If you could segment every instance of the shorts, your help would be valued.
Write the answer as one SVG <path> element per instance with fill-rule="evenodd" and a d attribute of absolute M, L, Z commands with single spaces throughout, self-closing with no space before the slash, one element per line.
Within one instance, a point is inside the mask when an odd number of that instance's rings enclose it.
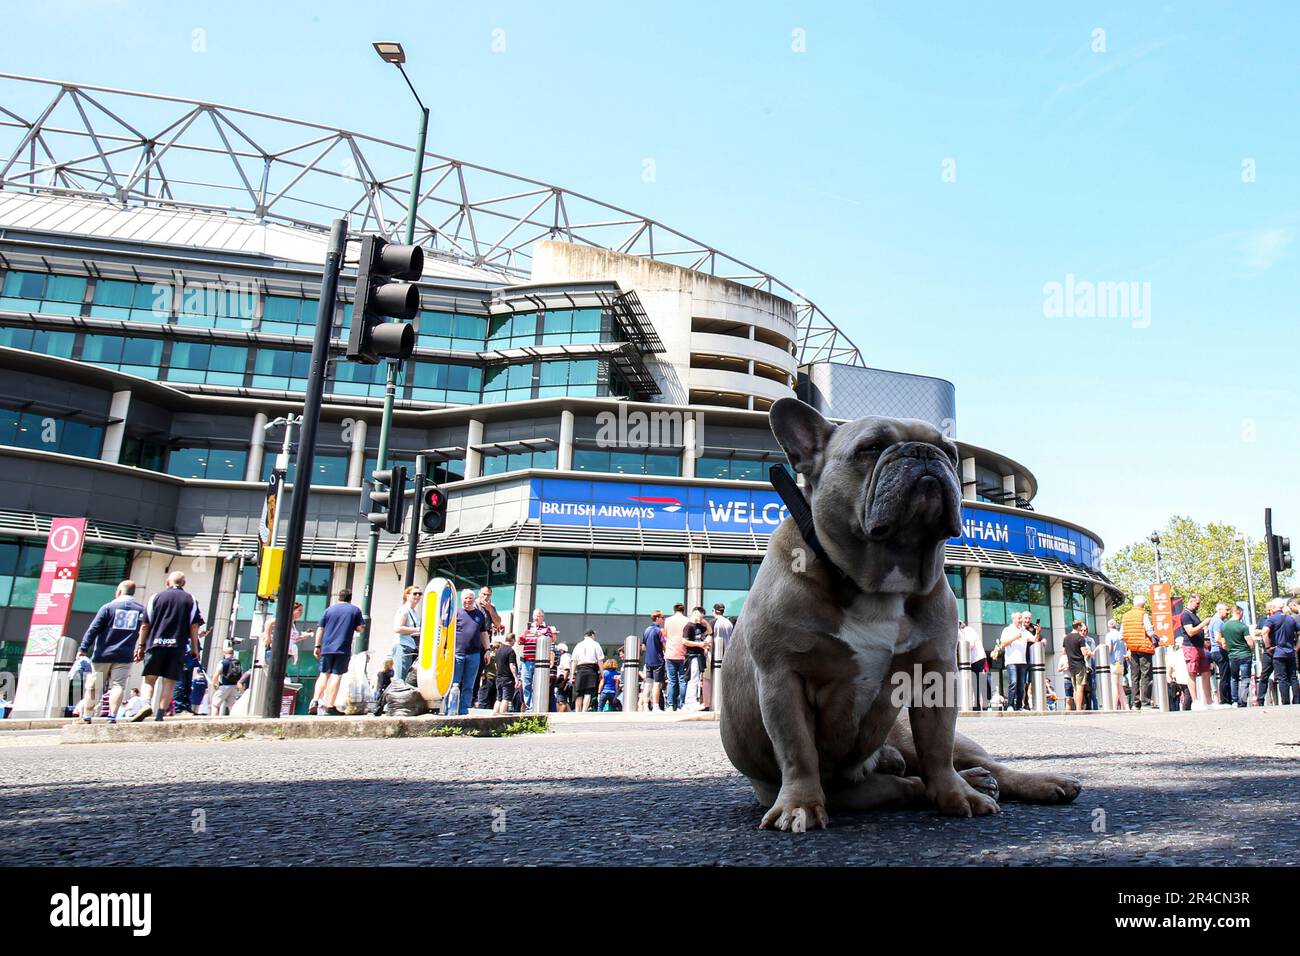
<path fill-rule="evenodd" d="M 509 701 L 513 698 L 515 691 L 515 682 L 513 678 L 498 678 L 496 682 L 496 693 L 498 701 Z"/>
<path fill-rule="evenodd" d="M 153 676 L 175 681 L 180 679 L 184 671 L 185 659 L 185 649 L 180 646 L 151 646 L 144 654 L 143 676 Z"/>
<path fill-rule="evenodd" d="M 219 685 L 214 692 L 212 697 L 211 708 L 214 712 L 222 708 L 229 708 L 236 702 L 241 695 L 238 685 Z"/>
<path fill-rule="evenodd" d="M 577 668 L 574 683 L 574 696 L 589 696 L 596 693 L 600 684 L 600 672 L 594 665 L 581 665 Z"/>
<path fill-rule="evenodd" d="M 1070 668 L 1070 680 L 1075 688 L 1079 688 L 1086 687 L 1090 681 L 1090 671 L 1088 667 L 1077 668 Z"/>
<path fill-rule="evenodd" d="M 349 657 L 347 653 L 340 652 L 336 653 L 322 654 L 319 660 L 319 672 L 323 675 L 343 675 L 347 673 L 349 664 Z"/>
<path fill-rule="evenodd" d="M 1186 663 L 1189 675 L 1193 677 L 1210 672 L 1210 665 L 1208 656 L 1203 648 L 1199 647 L 1184 645 L 1182 649 L 1183 657 Z"/>
<path fill-rule="evenodd" d="M 647 665 L 646 670 L 646 680 L 650 682 L 659 683 L 664 683 L 666 679 L 666 666 L 662 663 L 654 666 Z"/>
<path fill-rule="evenodd" d="M 101 663 L 97 662 L 93 664 L 94 670 L 94 683 L 100 694 L 113 688 L 120 688 L 124 690 L 132 668 L 132 663 Z"/>

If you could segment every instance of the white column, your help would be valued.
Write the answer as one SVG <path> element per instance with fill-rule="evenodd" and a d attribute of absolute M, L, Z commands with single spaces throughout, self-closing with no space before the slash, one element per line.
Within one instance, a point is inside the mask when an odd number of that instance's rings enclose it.
<path fill-rule="evenodd" d="M 1056 638 L 1055 646 L 1059 648 L 1068 628 L 1065 612 L 1063 578 L 1053 576 L 1050 580 L 1050 604 L 1051 626 L 1053 633 Z"/>
<path fill-rule="evenodd" d="M 980 569 L 968 566 L 965 570 L 965 618 L 968 624 L 974 628 L 982 635 L 982 599 L 981 592 L 982 586 Z"/>
<path fill-rule="evenodd" d="M 973 457 L 961 459 L 962 499 L 972 501 L 977 499 L 977 481 L 976 462 Z"/>
<path fill-rule="evenodd" d="M 483 443 L 484 429 L 483 421 L 478 420 L 469 420 L 466 441 L 466 454 L 464 478 L 468 479 L 480 477 L 482 473 L 482 457 L 481 452 L 474 450 L 473 446 Z"/>
<path fill-rule="evenodd" d="M 702 577 L 704 558 L 702 554 L 692 553 L 687 555 L 687 587 L 686 602 L 689 617 L 690 609 L 696 606 L 703 606 L 704 599 Z"/>
<path fill-rule="evenodd" d="M 250 439 L 250 448 L 244 481 L 260 481 L 265 449 L 266 427 L 268 420 L 267 414 L 259 412 L 255 414 Z"/>
<path fill-rule="evenodd" d="M 1099 640 L 1107 625 L 1107 621 L 1110 616 L 1110 605 L 1107 593 L 1104 587 L 1093 585 L 1094 614 L 1096 615 L 1097 635 Z"/>
<path fill-rule="evenodd" d="M 128 390 L 113 392 L 109 413 L 110 417 L 119 420 L 106 426 L 101 456 L 102 461 L 110 463 L 119 463 L 125 435 L 125 429 L 132 393 Z"/>
<path fill-rule="evenodd" d="M 352 487 L 360 487 L 366 477 L 364 473 L 366 454 L 366 439 L 368 428 L 367 422 L 363 419 L 355 419 L 352 426 L 352 438 L 347 475 L 347 486 Z"/>
<path fill-rule="evenodd" d="M 517 550 L 517 563 L 512 621 L 512 627 L 516 633 L 523 633 L 531 619 L 535 590 L 534 581 L 536 548 L 520 546 Z"/>
<path fill-rule="evenodd" d="M 681 458 L 681 475 L 688 478 L 695 477 L 695 463 L 699 453 L 697 445 L 699 438 L 697 430 L 697 422 L 695 414 L 688 414 L 684 420 L 683 435 L 684 447 Z"/>
<path fill-rule="evenodd" d="M 558 470 L 567 471 L 572 469 L 574 432 L 574 413 L 568 409 L 562 409 L 561 417 L 557 466 Z"/>
<path fill-rule="evenodd" d="M 1011 495 L 1004 503 L 1010 506 L 1015 506 L 1016 486 L 1015 474 L 1002 476 L 1002 490 Z"/>

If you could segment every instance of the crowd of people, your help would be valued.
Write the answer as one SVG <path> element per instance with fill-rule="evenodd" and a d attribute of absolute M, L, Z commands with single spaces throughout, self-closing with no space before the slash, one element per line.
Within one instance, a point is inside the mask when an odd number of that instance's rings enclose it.
<path fill-rule="evenodd" d="M 1252 627 L 1241 606 L 1219 602 L 1210 615 L 1202 620 L 1200 595 L 1189 596 L 1174 621 L 1173 643 L 1162 643 L 1153 624 L 1144 594 L 1135 596 L 1131 609 L 1107 622 L 1107 633 L 1094 638 L 1085 622 L 1074 620 L 1058 651 L 1052 680 L 1044 681 L 1044 702 L 1035 702 L 1029 674 L 1030 648 L 1047 640 L 1040 622 L 1027 611 L 1016 612 L 989 649 L 979 631 L 965 622 L 959 623 L 958 638 L 968 657 L 972 674 L 972 705 L 975 710 L 998 709 L 1076 710 L 1099 709 L 1108 701 L 1115 710 L 1195 710 L 1300 703 L 1300 685 L 1297 681 L 1297 636 L 1300 632 L 1300 598 L 1275 598 L 1267 602 L 1265 616 Z M 1168 698 L 1161 707 L 1154 699 L 1156 668 L 1164 665 Z M 1102 679 L 1112 682 L 1108 692 L 1098 685 Z M 1098 664 L 1109 675 L 1099 679 Z"/>
<path fill-rule="evenodd" d="M 510 634 L 493 603 L 491 587 L 463 590 L 456 614 L 454 665 L 450 688 L 441 704 L 443 713 L 467 715 L 471 707 L 500 714 L 533 710 L 539 647 L 545 637 L 551 711 L 604 712 L 623 710 L 626 646 L 638 648 L 638 711 L 701 710 L 711 707 L 711 662 L 716 640 L 729 638 L 734 626 L 723 603 L 714 604 L 712 617 L 700 606 L 675 605 L 670 616 L 656 609 L 640 638 L 630 636 L 610 655 L 594 630 L 587 630 L 571 650 L 539 607 L 520 631 Z M 71 712 L 86 722 L 103 713 L 110 722 L 154 720 L 181 713 L 226 716 L 245 693 L 271 646 L 275 621 L 267 620 L 252 667 L 246 667 L 228 642 L 211 678 L 201 663 L 203 639 L 208 635 L 197 600 L 186 591 L 183 571 L 167 577 L 167 586 L 141 605 L 133 580 L 119 583 L 114 599 L 100 608 L 83 636 L 72 674 L 82 680 L 83 695 Z M 297 662 L 299 641 L 311 641 L 318 672 L 306 709 L 311 716 L 335 716 L 367 710 L 377 716 L 385 714 L 390 698 L 419 684 L 415 663 L 419 645 L 423 588 L 407 587 L 392 620 L 390 645 L 376 667 L 355 668 L 353 639 L 365 630 L 365 620 L 347 588 L 340 589 L 313 629 L 299 631 L 304 605 L 293 604 L 289 646 L 290 662 Z M 134 665 L 143 662 L 143 686 L 127 691 Z"/>

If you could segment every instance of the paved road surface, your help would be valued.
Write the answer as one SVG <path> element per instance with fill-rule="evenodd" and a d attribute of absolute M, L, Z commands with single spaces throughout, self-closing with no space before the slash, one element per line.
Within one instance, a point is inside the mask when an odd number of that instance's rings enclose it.
<path fill-rule="evenodd" d="M 713 723 L 566 722 L 549 734 L 503 739 L 260 741 L 70 746 L 48 733 L 0 734 L 0 841 L 9 863 L 332 864 L 778 864 L 1295 864 L 1300 857 L 1300 713 L 1300 707 L 1165 715 L 961 720 L 961 729 L 1017 767 L 1050 768 L 1079 775 L 1086 785 L 1077 803 L 1062 808 L 1005 804 L 997 816 L 961 821 L 918 811 L 834 817 L 830 831 L 786 835 L 754 829 L 761 814 L 747 785 L 729 766 Z"/>

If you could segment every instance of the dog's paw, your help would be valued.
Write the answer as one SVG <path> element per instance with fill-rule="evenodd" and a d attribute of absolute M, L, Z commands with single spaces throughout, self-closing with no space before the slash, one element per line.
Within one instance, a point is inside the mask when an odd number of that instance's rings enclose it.
<path fill-rule="evenodd" d="M 759 825 L 760 830 L 772 828 L 785 832 L 805 832 L 814 827 L 826 828 L 828 823 L 824 796 L 820 794 L 788 794 L 782 791 L 773 805 L 766 813 Z"/>
<path fill-rule="evenodd" d="M 936 806 L 940 813 L 945 815 L 969 817 L 992 814 L 1000 811 L 996 800 L 979 791 L 954 771 L 950 777 L 927 785 L 927 796 Z"/>
<path fill-rule="evenodd" d="M 895 776 L 904 776 L 906 771 L 906 763 L 900 751 L 895 747 L 889 744 L 884 744 L 875 756 L 875 772 Z"/>
<path fill-rule="evenodd" d="M 1017 781 L 1016 797 L 1026 802 L 1053 804 L 1069 803 L 1076 799 L 1082 788 L 1081 782 L 1073 777 L 1049 773 L 1035 774 L 1025 773 L 1022 780 Z"/>
<path fill-rule="evenodd" d="M 1000 788 L 998 782 L 991 772 L 982 767 L 974 767 L 960 772 L 959 776 L 973 788 L 996 801 L 1000 794 Z"/>

